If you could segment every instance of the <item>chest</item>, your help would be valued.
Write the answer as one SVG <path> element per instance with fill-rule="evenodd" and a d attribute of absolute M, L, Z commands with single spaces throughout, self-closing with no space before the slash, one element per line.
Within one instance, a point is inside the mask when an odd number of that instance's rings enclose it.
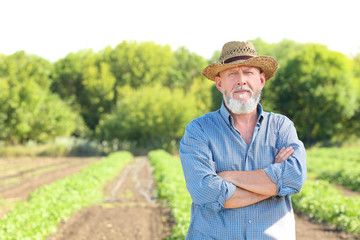
<path fill-rule="evenodd" d="M 219 137 L 210 137 L 212 155 L 215 166 L 217 172 L 229 170 L 239 170 L 244 171 L 262 169 L 273 163 L 277 152 L 276 144 L 278 139 L 276 134 L 268 134 L 265 128 L 237 128 L 227 129 L 226 134 L 216 135 Z M 252 142 L 253 135 L 254 137 Z"/>
<path fill-rule="evenodd" d="M 255 123 L 247 124 L 248 125 L 242 124 L 236 124 L 234 125 L 236 129 L 240 134 L 240 136 L 245 142 L 248 146 L 250 146 L 254 133 L 254 128 L 255 130 L 256 121 Z"/>

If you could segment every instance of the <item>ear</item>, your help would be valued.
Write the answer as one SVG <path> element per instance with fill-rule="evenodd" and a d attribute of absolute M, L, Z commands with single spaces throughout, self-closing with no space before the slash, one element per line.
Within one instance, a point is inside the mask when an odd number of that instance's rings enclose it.
<path fill-rule="evenodd" d="M 215 83 L 217 88 L 221 93 L 222 91 L 222 84 L 220 76 L 216 76 L 215 79 Z"/>
<path fill-rule="evenodd" d="M 261 72 L 263 73 L 260 73 L 260 83 L 261 89 L 264 87 L 266 82 L 265 73 Z"/>

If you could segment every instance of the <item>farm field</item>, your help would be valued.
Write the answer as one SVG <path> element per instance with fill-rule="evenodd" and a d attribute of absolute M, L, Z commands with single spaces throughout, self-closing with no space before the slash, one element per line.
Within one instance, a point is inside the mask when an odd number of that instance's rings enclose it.
<path fill-rule="evenodd" d="M 68 176 L 78 172 L 87 165 L 100 160 L 100 158 L 96 157 L 79 158 L 67 157 L 52 158 L 42 157 L 32 158 L 34 157 L 19 157 L 17 158 L 0 158 L 0 218 L 14 207 L 16 202 L 21 201 L 25 201 L 34 190 L 44 185 L 49 184 L 57 180 Z"/>
<path fill-rule="evenodd" d="M 107 183 L 104 188 L 104 198 L 102 203 L 82 209 L 76 213 L 65 222 L 60 224 L 58 232 L 48 237 L 47 240 L 76 240 L 121 239 L 148 240 L 163 239 L 171 234 L 172 221 L 168 207 L 160 202 L 155 201 L 155 184 L 153 180 L 150 166 L 146 157 L 137 157 L 133 162 L 123 169 L 116 179 Z"/>
<path fill-rule="evenodd" d="M 326 182 L 318 182 L 313 179 L 309 179 L 299 194 L 293 196 L 293 202 L 296 215 L 296 235 L 298 240 L 313 239 L 321 240 L 344 239 L 360 239 L 358 223 L 360 214 L 359 207 L 360 194 L 340 186 L 334 186 Z M 160 150 L 149 153 L 150 161 L 158 171 L 155 171 L 155 178 L 158 182 L 160 196 L 168 201 L 177 222 L 175 229 L 175 233 L 176 239 L 183 239 L 186 233 L 186 227 L 189 223 L 190 214 L 188 210 L 190 208 L 191 200 L 189 194 L 183 191 L 185 187 L 185 182 L 182 176 L 181 164 L 178 157 L 174 157 L 163 151 Z M 336 149 L 329 149 L 324 157 L 333 156 Z M 318 161 L 310 156 L 309 164 Z M 314 177 L 315 175 L 310 169 L 310 176 Z M 173 204 L 177 201 L 184 203 L 182 204 Z M 310 151 L 310 155 L 316 152 L 316 149 L 314 152 Z M 358 154 L 356 158 L 360 158 L 360 154 Z"/>
<path fill-rule="evenodd" d="M 191 200 L 185 188 L 180 161 L 178 157 L 160 150 L 151 152 L 149 156 L 135 157 L 117 172 L 112 180 L 106 182 L 102 189 L 103 195 L 101 199 L 90 205 L 77 210 L 68 218 L 64 218 L 57 227 L 56 233 L 47 236 L 46 240 L 84 239 L 88 240 L 97 239 L 165 239 L 171 235 L 171 239 L 184 239 L 189 221 Z M 100 163 L 101 158 L 16 158 L 12 159 L 0 159 L 0 185 L 3 190 L 0 194 L 0 205 L 3 215 L 16 207 L 14 203 L 26 201 L 31 193 L 42 186 L 50 185 L 60 179 L 68 178 L 93 163 Z M 314 223 L 319 220 L 314 212 L 303 210 L 296 213 L 296 230 L 298 240 L 313 239 L 321 240 L 350 239 L 359 239 L 356 235 L 336 230 L 333 223 L 318 224 Z M 314 191 L 311 187 L 317 178 L 322 179 L 309 166 L 309 184 L 295 201 L 295 210 L 300 199 L 309 199 L 312 203 L 316 202 L 311 198 Z M 333 195 L 338 193 L 344 198 L 337 198 L 343 201 L 348 198 L 359 198 L 359 192 L 340 186 L 336 179 L 336 185 L 332 184 L 336 191 L 328 190 Z M 316 165 L 313 155 L 318 157 L 318 153 L 309 151 L 309 164 Z M 356 159 L 356 152 L 351 155 Z M 339 211 L 334 215 L 342 215 Z M 320 193 L 319 186 L 315 186 Z M 328 179 L 325 183 L 333 181 Z M 32 239 L 43 239 L 41 238 L 28 238 Z M 92 172 L 98 168 L 93 168 Z M 321 154 L 326 157 L 325 153 Z"/>

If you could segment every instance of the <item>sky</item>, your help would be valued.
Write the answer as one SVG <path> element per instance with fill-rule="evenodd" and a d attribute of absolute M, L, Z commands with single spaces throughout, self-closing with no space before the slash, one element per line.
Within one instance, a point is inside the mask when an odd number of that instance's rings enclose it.
<path fill-rule="evenodd" d="M 341 52 L 352 57 L 360 52 L 360 21 L 358 0 L 246 0 L 183 0 L 179 1 L 165 0 L 24 0 L 0 0 L 0 54 L 12 54 L 17 51 L 22 50 L 29 54 L 35 54 L 53 62 L 64 57 L 69 53 L 91 48 L 96 52 L 108 46 L 114 47 L 123 41 L 151 41 L 163 45 L 169 45 L 175 50 L 179 47 L 183 47 L 206 58 L 211 58 L 214 52 L 221 49 L 224 43 L 231 41 L 244 41 L 259 37 L 269 43 L 275 43 L 287 38 L 301 43 L 310 42 L 324 44 L 331 50 Z"/>

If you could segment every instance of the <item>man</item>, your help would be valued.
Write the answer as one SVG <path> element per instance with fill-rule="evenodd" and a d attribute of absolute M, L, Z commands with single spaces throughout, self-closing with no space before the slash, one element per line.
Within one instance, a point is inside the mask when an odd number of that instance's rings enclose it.
<path fill-rule="evenodd" d="M 290 195 L 298 193 L 306 180 L 306 155 L 303 143 L 299 140 L 293 123 L 285 116 L 264 111 L 259 103 L 261 91 L 265 84 L 275 73 L 277 69 L 277 63 L 274 58 L 267 56 L 259 56 L 251 42 L 229 42 L 224 45 L 218 63 L 214 63 L 206 67 L 202 72 L 204 76 L 215 82 L 216 86 L 223 94 L 224 102 L 219 110 L 195 119 L 188 124 L 180 144 L 180 156 L 188 190 L 192 198 L 191 220 L 186 239 L 295 239 L 295 222 Z"/>

